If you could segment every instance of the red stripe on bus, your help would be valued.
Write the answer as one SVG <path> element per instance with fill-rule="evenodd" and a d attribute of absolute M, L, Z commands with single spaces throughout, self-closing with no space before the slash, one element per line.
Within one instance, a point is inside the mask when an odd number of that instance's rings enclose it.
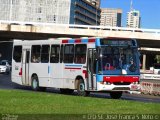
<path fill-rule="evenodd" d="M 75 42 L 76 43 L 81 43 L 81 40 L 80 39 L 76 39 Z"/>
<path fill-rule="evenodd" d="M 68 43 L 68 40 L 62 40 L 62 43 Z"/>
<path fill-rule="evenodd" d="M 88 42 L 95 42 L 95 39 L 89 39 Z"/>
<path fill-rule="evenodd" d="M 65 69 L 72 69 L 77 70 L 81 70 L 81 68 L 73 68 L 65 67 Z"/>

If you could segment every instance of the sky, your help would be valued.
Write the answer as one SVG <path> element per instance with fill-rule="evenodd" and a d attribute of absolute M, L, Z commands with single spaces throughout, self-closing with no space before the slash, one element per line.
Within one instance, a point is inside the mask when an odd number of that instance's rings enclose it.
<path fill-rule="evenodd" d="M 141 21 L 141 28 L 152 29 L 160 29 L 160 0 L 133 0 L 133 9 L 138 10 L 140 11 Z M 122 15 L 122 26 L 126 26 L 127 15 L 127 12 L 131 11 L 130 10 L 130 1 L 132 0 L 101 0 L 101 8 L 121 8 L 123 12 Z"/>

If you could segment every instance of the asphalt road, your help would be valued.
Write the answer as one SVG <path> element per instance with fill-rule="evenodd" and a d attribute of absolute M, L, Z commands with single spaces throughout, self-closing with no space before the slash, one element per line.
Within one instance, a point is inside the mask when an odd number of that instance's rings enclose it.
<path fill-rule="evenodd" d="M 160 103 L 160 96 L 145 95 L 141 94 L 134 94 L 124 93 L 122 97 L 121 96 L 121 100 L 139 101 L 142 102 L 149 102 Z M 20 86 L 15 84 L 11 82 L 11 77 L 10 75 L 0 74 L 0 89 L 15 89 L 24 90 L 31 91 L 31 88 L 29 87 Z M 94 97 L 106 99 L 111 99 L 108 93 L 92 93 L 91 92 L 90 97 Z M 54 89 L 49 88 L 46 92 L 60 93 L 59 92 L 59 90 L 58 89 Z M 72 95 L 76 95 L 76 91 L 75 93 Z"/>

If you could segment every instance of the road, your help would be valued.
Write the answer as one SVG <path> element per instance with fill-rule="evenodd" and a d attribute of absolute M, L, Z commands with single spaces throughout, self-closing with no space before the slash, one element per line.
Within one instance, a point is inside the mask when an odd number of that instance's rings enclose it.
<path fill-rule="evenodd" d="M 141 94 L 134 94 L 124 93 L 122 97 L 121 96 L 121 100 L 137 101 L 142 102 L 149 102 L 160 103 L 160 96 L 143 95 Z M 16 88 L 15 89 L 15 84 L 11 82 L 11 77 L 10 75 L 0 74 L 0 89 L 14 89 L 27 90 L 31 91 L 31 88 L 29 87 L 25 87 L 17 85 L 16 84 Z M 107 99 L 111 99 L 108 93 L 92 93 L 91 92 L 90 97 L 95 97 Z M 53 89 L 49 88 L 48 90 L 47 88 L 47 92 L 59 93 L 59 90 L 55 89 Z M 73 94 L 76 95 L 76 93 Z"/>

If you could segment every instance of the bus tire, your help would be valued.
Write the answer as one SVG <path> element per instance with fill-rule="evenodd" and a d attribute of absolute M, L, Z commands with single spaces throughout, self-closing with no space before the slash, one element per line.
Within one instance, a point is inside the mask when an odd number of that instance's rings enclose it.
<path fill-rule="evenodd" d="M 117 99 L 121 98 L 123 92 L 121 91 L 113 91 L 115 92 L 110 92 L 110 97 L 113 99 Z"/>
<path fill-rule="evenodd" d="M 34 91 L 36 91 L 40 90 L 38 78 L 37 76 L 33 76 L 32 79 L 31 86 Z"/>
<path fill-rule="evenodd" d="M 85 91 L 85 85 L 83 79 L 79 79 L 81 80 L 77 80 L 77 92 L 79 96 L 88 96 L 89 95 L 89 91 Z"/>

